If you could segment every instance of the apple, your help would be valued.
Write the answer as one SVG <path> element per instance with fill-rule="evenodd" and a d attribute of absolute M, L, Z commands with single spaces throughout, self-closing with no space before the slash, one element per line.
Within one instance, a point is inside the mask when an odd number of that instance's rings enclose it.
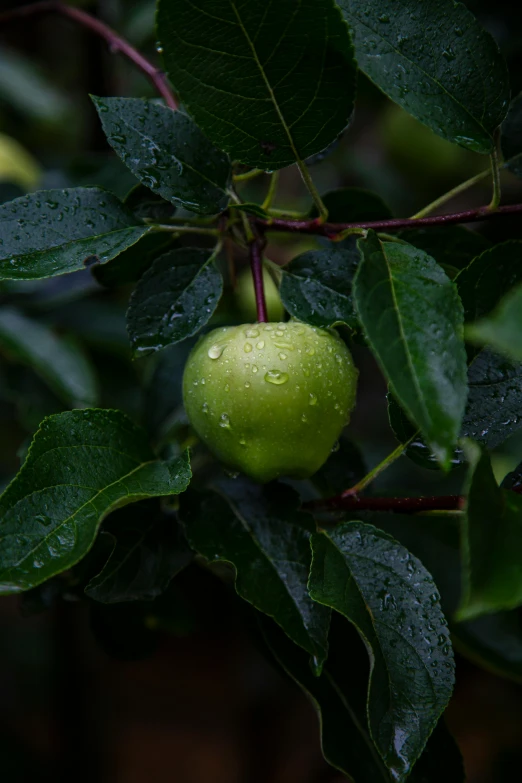
<path fill-rule="evenodd" d="M 200 339 L 188 357 L 183 378 L 183 398 L 188 418 L 197 434 L 219 460 L 232 470 L 241 472 L 262 483 L 284 476 L 300 479 L 308 477 L 317 471 L 327 459 L 349 418 L 354 406 L 358 373 L 348 349 L 335 331 L 317 328 L 297 321 L 284 323 L 253 323 L 215 329 Z"/>
<path fill-rule="evenodd" d="M 257 312 L 255 295 L 252 274 L 248 267 L 240 273 L 237 280 L 235 290 L 235 296 L 238 310 L 241 317 L 246 321 L 255 319 Z M 264 288 L 268 317 L 270 321 L 279 321 L 284 318 L 285 312 L 279 293 L 279 291 L 270 274 L 264 266 L 263 271 L 263 278 Z"/>

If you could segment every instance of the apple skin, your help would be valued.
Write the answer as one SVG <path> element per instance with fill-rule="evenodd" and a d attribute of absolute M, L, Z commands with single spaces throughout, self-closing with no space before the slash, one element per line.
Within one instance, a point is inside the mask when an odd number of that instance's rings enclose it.
<path fill-rule="evenodd" d="M 323 465 L 348 421 L 355 402 L 358 372 L 347 348 L 335 331 L 316 328 L 300 322 L 292 321 L 285 323 L 256 323 L 215 329 L 200 339 L 188 358 L 183 377 L 183 396 L 187 415 L 196 433 L 221 462 L 233 470 L 241 472 L 262 483 L 284 476 L 301 479 L 313 474 Z"/>

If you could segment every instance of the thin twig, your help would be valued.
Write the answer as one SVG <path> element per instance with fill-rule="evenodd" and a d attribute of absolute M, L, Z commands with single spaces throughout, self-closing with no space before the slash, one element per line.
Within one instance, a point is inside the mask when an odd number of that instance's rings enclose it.
<path fill-rule="evenodd" d="M 267 308 L 264 289 L 263 272 L 263 266 L 262 255 L 265 241 L 263 236 L 257 236 L 249 243 L 251 269 L 253 278 L 257 312 L 257 319 L 259 323 L 268 322 Z"/>
<path fill-rule="evenodd" d="M 465 498 L 457 495 L 447 496 L 412 497 L 361 497 L 354 495 L 348 495 L 344 493 L 338 496 L 326 499 L 311 500 L 303 504 L 303 508 L 310 510 L 377 511 L 404 513 L 417 513 L 425 511 L 446 510 L 454 511 L 463 510 Z"/>
<path fill-rule="evenodd" d="M 356 223 L 323 223 L 317 218 L 306 220 L 288 220 L 276 218 L 265 220 L 261 218 L 256 218 L 256 223 L 266 231 L 273 231 L 325 236 L 335 240 L 347 229 L 359 229 L 381 231 L 394 231 L 413 227 L 432 226 L 438 226 L 469 223 L 510 215 L 522 213 L 522 203 L 502 206 L 493 211 L 487 206 L 461 212 L 422 218 L 418 219 L 408 218 L 389 219 L 377 221 L 367 221 Z"/>
<path fill-rule="evenodd" d="M 42 2 L 33 3 L 0 14 L 0 24 L 17 19 L 25 18 L 34 14 L 45 12 L 52 12 L 59 13 L 75 21 L 94 32 L 107 42 L 112 53 L 120 52 L 135 64 L 149 79 L 157 91 L 164 99 L 167 105 L 175 111 L 178 107 L 178 102 L 170 87 L 165 73 L 154 65 L 124 39 L 113 30 L 102 22 L 84 11 L 64 4 L 60 2 Z"/>
<path fill-rule="evenodd" d="M 497 210 L 501 201 L 501 192 L 500 171 L 498 150 L 499 142 L 499 133 L 498 130 L 495 134 L 494 144 L 491 156 L 491 168 L 493 189 L 491 201 L 488 208 L 493 211 Z"/>

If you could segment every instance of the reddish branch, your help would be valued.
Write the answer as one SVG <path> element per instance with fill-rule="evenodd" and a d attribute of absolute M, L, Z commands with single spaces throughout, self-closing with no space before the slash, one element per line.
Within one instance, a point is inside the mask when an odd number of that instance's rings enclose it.
<path fill-rule="evenodd" d="M 317 235 L 334 238 L 348 229 L 372 229 L 378 231 L 390 231 L 416 227 L 436 226 L 466 223 L 470 223 L 513 214 L 522 213 L 522 204 L 500 206 L 495 210 L 486 207 L 455 213 L 418 218 L 404 218 L 352 223 L 323 223 L 317 218 L 309 220 L 296 220 L 275 218 L 268 220 L 256 219 L 257 224 L 265 230 Z"/>
<path fill-rule="evenodd" d="M 0 24 L 19 18 L 23 18 L 40 12 L 54 12 L 59 13 L 77 22 L 83 26 L 91 30 L 105 40 L 108 44 L 111 52 L 120 52 L 135 64 L 148 78 L 169 107 L 176 110 L 178 106 L 177 100 L 168 83 L 166 75 L 112 29 L 91 15 L 79 9 L 57 2 L 41 2 L 27 5 L 0 14 Z"/>
<path fill-rule="evenodd" d="M 264 237 L 255 236 L 249 245 L 250 253 L 250 261 L 254 287 L 257 312 L 257 318 L 258 322 L 268 322 L 267 308 L 264 289 L 262 256 L 265 243 Z"/>
<path fill-rule="evenodd" d="M 306 502 L 303 507 L 309 510 L 333 510 L 356 511 L 379 511 L 405 513 L 416 513 L 424 511 L 460 510 L 464 507 L 465 498 L 461 496 L 398 497 L 362 497 L 351 494 L 349 490 L 333 498 L 315 500 Z"/>

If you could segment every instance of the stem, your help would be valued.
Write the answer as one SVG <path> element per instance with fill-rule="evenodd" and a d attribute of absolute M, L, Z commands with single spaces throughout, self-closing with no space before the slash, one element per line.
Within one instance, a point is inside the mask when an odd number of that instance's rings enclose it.
<path fill-rule="evenodd" d="M 268 322 L 267 310 L 264 289 L 263 272 L 262 251 L 265 243 L 263 238 L 255 237 L 250 243 L 250 260 L 254 286 L 257 311 L 257 322 L 264 323 Z"/>
<path fill-rule="evenodd" d="M 178 107 L 177 100 L 168 83 L 166 75 L 112 29 L 91 15 L 79 9 L 57 2 L 39 2 L 20 7 L 0 14 L 0 24 L 19 18 L 23 18 L 40 12 L 54 12 L 62 14 L 94 32 L 108 43 L 111 52 L 120 52 L 135 64 L 149 79 L 157 91 L 164 99 L 167 105 L 175 111 Z"/>
<path fill-rule="evenodd" d="M 494 146 L 490 157 L 491 163 L 491 169 L 493 188 L 492 198 L 489 206 L 489 210 L 496 211 L 500 205 L 501 197 L 500 170 L 498 152 L 498 133 L 495 134 Z"/>
<path fill-rule="evenodd" d="M 353 511 L 379 511 L 403 513 L 416 513 L 428 511 L 461 511 L 466 498 L 457 495 L 447 496 L 412 497 L 369 497 L 347 496 L 343 494 L 332 498 L 309 501 L 302 506 L 309 510 L 318 510 L 323 509 Z"/>
<path fill-rule="evenodd" d="M 274 218 L 267 220 L 256 218 L 257 225 L 265 230 L 326 236 L 330 239 L 335 239 L 342 232 L 348 229 L 372 229 L 376 231 L 394 231 L 412 227 L 427 226 L 438 226 L 471 223 L 498 217 L 522 213 L 522 204 L 503 205 L 494 211 L 490 210 L 489 206 L 484 206 L 471 210 L 417 219 L 413 218 L 390 219 L 378 221 L 368 221 L 357 223 L 348 223 L 340 224 L 326 223 L 317 218 L 309 220 L 289 220 Z"/>
<path fill-rule="evenodd" d="M 161 231 L 179 234 L 186 234 L 193 233 L 208 236 L 220 236 L 221 232 L 217 229 L 213 228 L 207 228 L 195 225 L 182 225 L 158 224 L 152 224 L 152 230 Z"/>
<path fill-rule="evenodd" d="M 458 195 L 464 192 L 474 185 L 486 179 L 490 174 L 490 168 L 465 181 L 445 193 L 412 216 L 412 219 L 419 219 L 425 217 Z"/>
<path fill-rule="evenodd" d="M 362 479 L 355 485 L 349 489 L 344 491 L 340 496 L 344 498 L 357 495 L 365 489 L 373 480 L 402 455 L 411 441 L 416 437 L 418 433 L 416 433 L 405 443 L 401 444 L 383 460 L 377 465 Z"/>
<path fill-rule="evenodd" d="M 249 171 L 242 174 L 238 174 L 233 176 L 234 183 L 239 183 L 250 180 L 266 172 L 261 169 L 253 169 Z"/>
<path fill-rule="evenodd" d="M 304 182 L 313 200 L 319 215 L 319 222 L 324 223 L 328 216 L 328 211 L 322 200 L 305 163 L 299 159 L 297 159 L 297 165 L 298 167 Z"/>
<path fill-rule="evenodd" d="M 266 211 L 270 209 L 272 203 L 276 193 L 279 180 L 279 171 L 274 171 L 271 176 L 269 188 L 266 196 L 264 202 L 263 200 L 262 208 Z"/>

